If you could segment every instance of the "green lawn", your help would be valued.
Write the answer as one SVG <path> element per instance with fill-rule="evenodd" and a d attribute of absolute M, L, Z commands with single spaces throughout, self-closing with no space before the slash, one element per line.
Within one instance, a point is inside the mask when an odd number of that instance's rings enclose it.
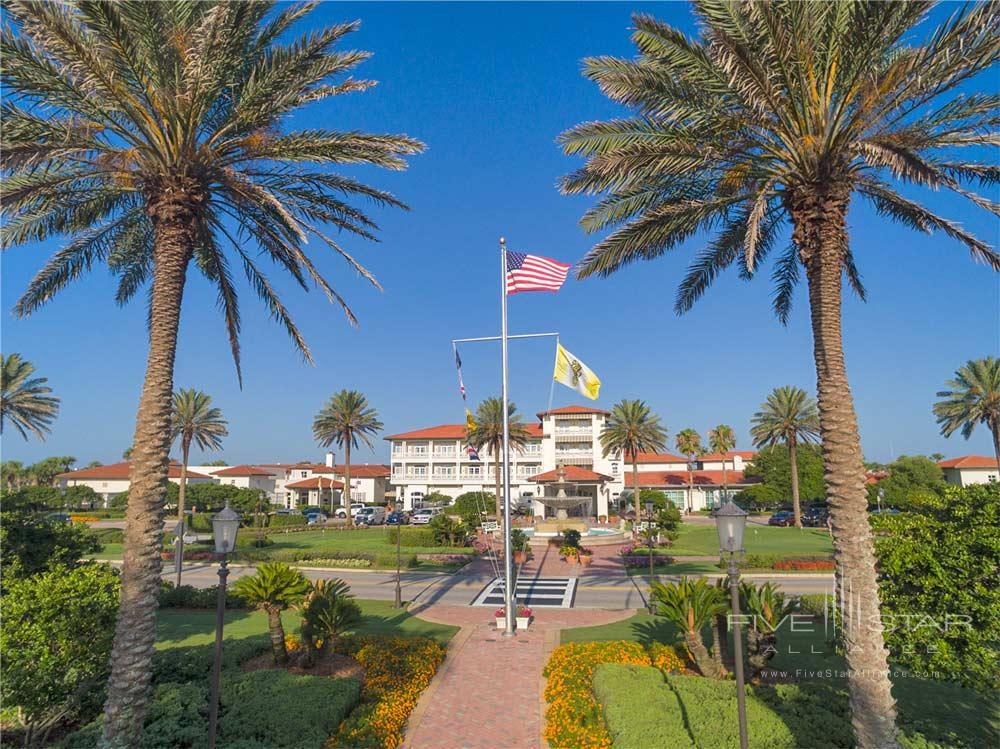
<path fill-rule="evenodd" d="M 353 552 L 391 556 L 394 561 L 395 545 L 388 542 L 386 527 L 351 530 L 321 530 L 284 533 L 275 531 L 268 536 L 275 543 L 261 550 L 254 550 L 255 555 L 264 552 L 267 556 L 294 553 L 306 553 L 320 555 L 325 552 L 335 552 L 348 553 Z M 410 546 L 403 545 L 400 550 L 402 555 L 423 554 L 454 554 L 471 556 L 474 552 L 472 548 L 466 547 L 461 548 Z M 122 544 L 106 544 L 97 556 L 103 559 L 122 559 Z M 423 571 L 452 571 L 454 566 L 421 561 L 417 568 Z M 373 565 L 374 568 L 388 568 L 395 565 L 391 564 Z M 303 566 L 310 566 L 309 560 L 297 563 Z M 246 528 L 240 533 L 247 533 Z"/>
<path fill-rule="evenodd" d="M 899 705 L 905 745 L 916 748 L 940 747 L 970 749 L 1000 745 L 1000 702 L 976 691 L 952 683 L 921 679 L 907 675 L 896 675 L 893 690 Z M 842 673 L 845 667 L 843 658 L 832 652 L 825 639 L 821 623 L 816 623 L 813 631 L 790 632 L 787 627 L 779 632 L 778 653 L 769 665 L 792 674 L 800 685 L 832 688 L 834 699 L 846 701 L 846 681 Z M 604 640 L 632 640 L 647 643 L 656 642 L 676 642 L 676 628 L 659 617 L 639 613 L 626 620 L 596 627 L 564 629 L 561 634 L 562 643 Z M 919 730 L 930 743 L 920 743 L 920 738 L 911 736 Z"/>
<path fill-rule="evenodd" d="M 825 529 L 762 526 L 755 524 L 748 524 L 744 535 L 744 547 L 747 554 L 779 554 L 791 556 L 799 554 L 815 555 L 822 554 L 832 554 L 832 545 L 829 535 Z M 678 529 L 679 537 L 673 546 L 663 552 L 674 556 L 702 556 L 717 555 L 719 547 L 718 535 L 715 525 L 684 523 Z"/>
<path fill-rule="evenodd" d="M 454 636 L 460 627 L 433 623 L 420 619 L 403 610 L 393 609 L 392 602 L 361 599 L 357 599 L 364 616 L 363 624 L 353 632 L 360 634 L 427 636 L 445 644 Z M 215 641 L 215 610 L 162 609 L 157 613 L 157 649 L 209 644 Z M 261 611 L 226 610 L 224 635 L 226 639 L 239 639 L 267 633 L 266 615 Z M 287 612 L 282 616 L 287 632 L 297 632 L 299 616 L 296 612 Z"/>

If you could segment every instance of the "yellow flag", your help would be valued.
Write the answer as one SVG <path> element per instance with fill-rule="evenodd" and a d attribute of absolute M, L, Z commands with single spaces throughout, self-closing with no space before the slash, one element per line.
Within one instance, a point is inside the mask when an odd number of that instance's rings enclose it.
<path fill-rule="evenodd" d="M 598 398 L 601 382 L 594 372 L 585 365 L 570 352 L 557 342 L 557 347 L 553 379 L 575 390 L 586 397 L 594 400 Z"/>
<path fill-rule="evenodd" d="M 473 415 L 471 411 L 467 408 L 465 409 L 466 419 L 466 424 L 467 430 L 471 431 L 476 428 L 476 423 Z"/>

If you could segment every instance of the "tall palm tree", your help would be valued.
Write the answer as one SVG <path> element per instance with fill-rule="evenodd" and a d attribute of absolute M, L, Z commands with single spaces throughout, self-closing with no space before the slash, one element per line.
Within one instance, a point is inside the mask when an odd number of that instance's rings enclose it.
<path fill-rule="evenodd" d="M 15 353 L 7 356 L 0 355 L 0 434 L 3 433 L 4 422 L 9 422 L 27 441 L 29 431 L 41 440 L 45 440 L 45 434 L 51 431 L 51 424 L 57 416 L 59 408 L 59 398 L 50 395 L 52 389 L 46 384 L 48 380 L 44 377 L 33 377 L 36 368 L 19 354 Z"/>
<path fill-rule="evenodd" d="M 945 383 L 951 389 L 937 392 L 937 397 L 944 399 L 934 405 L 934 411 L 943 436 L 948 437 L 959 429 L 964 438 L 969 439 L 977 424 L 983 423 L 992 434 L 995 455 L 1000 467 L 1000 358 L 989 356 L 982 359 L 970 360 L 955 372 L 955 378 Z"/>
<path fill-rule="evenodd" d="M 640 518 L 640 491 L 638 471 L 638 452 L 655 452 L 666 448 L 667 431 L 660 423 L 660 419 L 644 401 L 624 399 L 613 406 L 599 437 L 605 457 L 613 453 L 622 453 L 626 460 L 631 458 L 633 483 L 633 501 L 635 508 L 635 531 L 633 535 L 637 538 Z"/>
<path fill-rule="evenodd" d="M 176 585 L 181 586 L 183 559 L 183 540 L 185 524 L 185 501 L 187 472 L 190 448 L 193 442 L 202 451 L 222 449 L 222 438 L 228 435 L 227 423 L 219 409 L 211 405 L 211 397 L 203 392 L 192 389 L 182 389 L 173 393 L 173 403 L 171 419 L 171 444 L 180 437 L 182 460 L 178 499 L 179 532 L 176 544 L 176 553 L 180 562 L 176 566 Z"/>
<path fill-rule="evenodd" d="M 361 392 L 344 389 L 334 395 L 314 418 L 313 427 L 314 438 L 323 446 L 327 447 L 334 443 L 345 450 L 344 485 L 343 503 L 345 507 L 348 525 L 353 523 L 351 512 L 351 449 L 363 444 L 373 450 L 372 438 L 383 429 L 383 424 L 378 418 L 377 411 L 370 406 L 365 396 Z"/>
<path fill-rule="evenodd" d="M 728 498 L 728 483 L 726 461 L 727 453 L 735 447 L 736 443 L 735 433 L 732 427 L 724 424 L 721 424 L 708 432 L 709 449 L 720 454 L 722 459 L 723 485 L 723 502 Z"/>
<path fill-rule="evenodd" d="M 285 610 L 301 601 L 311 590 L 310 584 L 301 571 L 283 563 L 269 562 L 258 566 L 254 575 L 240 578 L 234 586 L 234 591 L 240 596 L 244 598 L 249 606 L 265 611 L 268 618 L 268 628 L 274 662 L 279 664 L 287 661 L 287 651 L 281 613 Z"/>
<path fill-rule="evenodd" d="M 797 462 L 797 447 L 799 443 L 817 442 L 820 436 L 820 416 L 816 402 L 803 389 L 791 386 L 776 387 L 752 418 L 751 435 L 757 448 L 782 443 L 787 446 L 789 457 L 794 523 L 796 527 L 802 528 L 799 492 L 799 478 Z"/>
<path fill-rule="evenodd" d="M 503 511 L 501 499 L 501 466 L 503 442 L 503 411 L 502 398 L 490 397 L 482 401 L 477 407 L 474 419 L 475 425 L 467 434 L 467 441 L 478 449 L 488 449 L 494 458 L 495 470 L 495 510 L 497 522 L 502 523 Z M 526 444 L 528 436 L 525 425 L 521 420 L 514 403 L 508 401 L 508 432 L 509 444 L 512 451 L 519 450 Z"/>
<path fill-rule="evenodd" d="M 675 438 L 675 447 L 679 452 L 687 457 L 688 487 L 688 511 L 693 511 L 693 473 L 695 461 L 705 453 L 705 449 L 702 443 L 699 433 L 695 429 L 687 428 L 680 431 Z"/>
<path fill-rule="evenodd" d="M 4 171 L 0 196 L 5 216 L 0 242 L 4 248 L 64 233 L 70 240 L 38 273 L 14 309 L 20 317 L 32 313 L 74 279 L 101 263 L 119 277 L 116 301 L 124 303 L 149 286 L 147 367 L 137 415 L 122 574 L 122 591 L 102 738 L 103 746 L 135 745 L 142 731 L 155 635 L 155 604 L 159 583 L 159 550 L 167 476 L 173 372 L 182 297 L 191 264 L 216 288 L 238 374 L 240 318 L 232 265 L 240 266 L 273 318 L 285 328 L 306 360 L 310 351 L 259 262 L 262 254 L 307 290 L 310 280 L 356 324 L 354 315 L 305 251 L 307 239 L 315 239 L 377 287 L 374 277 L 329 236 L 327 227 L 371 240 L 378 227 L 349 201 L 363 197 L 378 205 L 404 207 L 393 195 L 328 170 L 331 164 L 367 164 L 399 170 L 424 146 L 410 137 L 325 128 L 288 130 L 290 115 L 309 103 L 368 88 L 373 82 L 339 77 L 368 57 L 366 52 L 334 49 L 357 22 L 317 28 L 290 40 L 290 27 L 316 6 L 206 0 L 38 3 L 14 0 L 4 5 L 8 21 L 0 32 L 5 94 L 0 165 Z"/>
<path fill-rule="evenodd" d="M 994 184 L 997 166 L 954 157 L 951 149 L 996 142 L 997 98 L 987 93 L 954 94 L 954 89 L 1000 60 L 1000 6 L 994 1 L 960 6 L 921 43 L 913 37 L 932 3 L 832 2 L 694 0 L 700 33 L 696 39 L 648 16 L 635 16 L 637 59 L 602 57 L 586 60 L 585 75 L 633 114 L 615 120 L 583 123 L 561 136 L 565 152 L 587 157 L 587 163 L 561 183 L 565 193 L 607 193 L 581 221 L 587 231 L 610 231 L 582 261 L 578 275 L 610 274 L 632 261 L 656 257 L 707 230 L 713 236 L 682 282 L 675 307 L 686 312 L 724 268 L 737 263 L 746 278 L 755 275 L 779 238 L 784 220 L 792 224 L 791 242 L 774 264 L 776 314 L 784 321 L 789 315 L 793 291 L 804 270 L 811 311 L 826 473 L 839 578 L 850 580 L 862 603 L 854 622 L 878 622 L 879 602 L 856 415 L 844 363 L 841 324 L 842 277 L 861 295 L 864 289 L 848 239 L 847 214 L 852 195 L 860 195 L 881 215 L 927 233 L 939 231 L 965 245 L 977 259 L 1000 271 L 1000 254 L 960 226 L 894 190 L 891 180 L 954 192 L 995 213 L 996 204 L 969 191 L 967 183 Z M 895 712 L 882 629 L 875 623 L 846 631 L 853 729 L 861 748 L 896 746 Z"/>

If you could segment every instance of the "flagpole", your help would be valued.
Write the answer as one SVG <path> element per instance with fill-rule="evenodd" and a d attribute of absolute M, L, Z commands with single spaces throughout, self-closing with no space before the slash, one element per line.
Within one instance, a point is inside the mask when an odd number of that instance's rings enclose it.
<path fill-rule="evenodd" d="M 507 260 L 505 240 L 502 236 L 499 241 L 501 260 L 501 329 L 502 403 L 503 421 L 502 474 L 504 555 L 504 577 L 505 623 L 504 636 L 514 636 L 515 604 L 511 540 L 510 493 L 509 458 L 509 419 L 507 313 Z"/>

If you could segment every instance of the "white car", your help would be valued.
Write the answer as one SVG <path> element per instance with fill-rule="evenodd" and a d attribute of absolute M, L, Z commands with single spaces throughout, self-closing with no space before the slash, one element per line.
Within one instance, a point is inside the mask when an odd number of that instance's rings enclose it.
<path fill-rule="evenodd" d="M 411 514 L 410 523 L 414 525 L 429 523 L 433 518 L 442 512 L 441 508 L 423 508 L 415 511 Z"/>
<path fill-rule="evenodd" d="M 366 506 L 359 510 L 355 515 L 355 522 L 359 524 L 370 525 L 377 525 L 384 524 L 386 517 L 385 508 L 380 506 Z"/>
<path fill-rule="evenodd" d="M 362 503 L 352 503 L 350 510 L 352 518 L 356 516 L 360 510 L 367 506 Z M 344 507 L 338 507 L 335 512 L 336 516 L 340 518 L 347 518 L 347 512 Z"/>

